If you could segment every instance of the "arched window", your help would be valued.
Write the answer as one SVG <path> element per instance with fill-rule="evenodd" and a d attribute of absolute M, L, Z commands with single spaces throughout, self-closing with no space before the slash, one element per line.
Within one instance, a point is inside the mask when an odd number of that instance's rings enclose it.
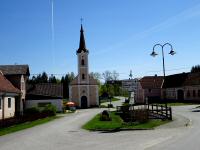
<path fill-rule="evenodd" d="M 85 65 L 84 59 L 81 60 L 81 65 Z"/>
<path fill-rule="evenodd" d="M 85 74 L 82 74 L 82 78 L 84 81 L 85 78 Z"/>

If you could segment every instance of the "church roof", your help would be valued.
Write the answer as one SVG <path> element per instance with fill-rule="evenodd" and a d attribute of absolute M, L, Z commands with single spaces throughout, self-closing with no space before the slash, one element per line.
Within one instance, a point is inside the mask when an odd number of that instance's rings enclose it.
<path fill-rule="evenodd" d="M 83 84 L 86 85 L 98 85 L 98 84 L 97 80 L 93 78 L 93 77 L 89 75 L 89 83 L 87 84 Z M 76 76 L 74 80 L 71 81 L 70 85 L 82 85 L 78 83 L 78 76 Z"/>
<path fill-rule="evenodd" d="M 84 52 L 88 52 L 88 49 L 87 51 L 85 41 L 84 34 L 83 28 L 81 23 L 80 37 L 79 50 L 78 48 L 77 53 L 81 53 L 83 51 Z"/>

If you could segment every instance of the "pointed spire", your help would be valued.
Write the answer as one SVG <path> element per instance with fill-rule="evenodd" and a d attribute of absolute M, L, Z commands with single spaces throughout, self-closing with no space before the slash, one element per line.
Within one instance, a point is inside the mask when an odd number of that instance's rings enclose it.
<path fill-rule="evenodd" d="M 85 39 L 84 36 L 84 32 L 82 24 L 81 23 L 80 37 L 79 50 L 78 48 L 77 53 L 81 53 L 82 51 L 87 52 L 89 51 L 86 49 Z"/>

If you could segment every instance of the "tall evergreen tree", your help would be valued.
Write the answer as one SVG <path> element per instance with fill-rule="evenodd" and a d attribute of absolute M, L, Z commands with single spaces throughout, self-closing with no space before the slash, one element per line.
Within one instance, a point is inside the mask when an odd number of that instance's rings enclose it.
<path fill-rule="evenodd" d="M 193 66 L 191 70 L 191 74 L 192 73 L 200 72 L 200 65 L 195 65 L 197 66 Z"/>

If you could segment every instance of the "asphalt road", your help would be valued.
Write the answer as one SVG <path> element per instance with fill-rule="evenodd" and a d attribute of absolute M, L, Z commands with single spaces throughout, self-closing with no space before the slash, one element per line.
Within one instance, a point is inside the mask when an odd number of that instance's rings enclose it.
<path fill-rule="evenodd" d="M 77 113 L 65 115 L 65 117 L 55 120 L 45 124 L 21 131 L 3 136 L 0 137 L 0 150 L 81 150 L 114 150 L 145 150 L 143 149 L 154 150 L 168 149 L 173 150 L 189 150 L 187 149 L 196 150 L 200 150 L 200 139 L 199 141 L 200 133 L 199 127 L 200 123 L 200 112 L 191 112 L 191 108 L 195 106 L 185 106 L 183 107 L 177 107 L 173 109 L 176 114 L 184 116 L 191 119 L 192 124 L 188 126 L 180 125 L 174 125 L 177 121 L 165 125 L 154 130 L 139 131 L 124 131 L 112 133 L 91 132 L 81 129 L 81 126 L 90 119 L 96 114 L 102 111 L 102 109 L 93 109 L 81 110 Z"/>

